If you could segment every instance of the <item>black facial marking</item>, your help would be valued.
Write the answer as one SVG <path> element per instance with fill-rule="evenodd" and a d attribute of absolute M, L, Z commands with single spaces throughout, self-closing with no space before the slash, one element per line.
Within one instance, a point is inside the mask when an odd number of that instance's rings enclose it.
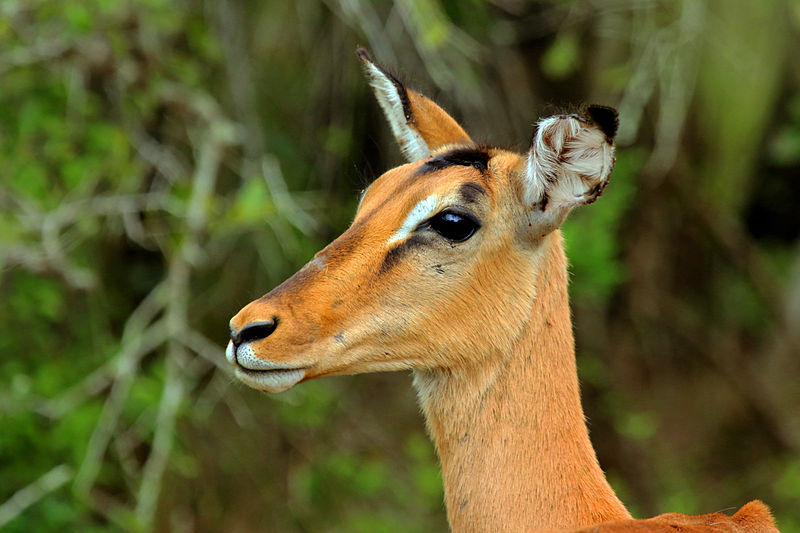
<path fill-rule="evenodd" d="M 468 204 L 473 203 L 477 203 L 480 197 L 486 194 L 485 189 L 479 184 L 471 182 L 467 182 L 460 187 L 459 194 L 463 202 Z"/>
<path fill-rule="evenodd" d="M 379 270 L 379 274 L 384 274 L 390 270 L 403 258 L 411 251 L 420 246 L 425 242 L 421 236 L 416 235 L 408 238 L 404 241 L 389 250 L 386 254 Z"/>
<path fill-rule="evenodd" d="M 597 105 L 589 105 L 586 110 L 586 114 L 604 133 L 609 143 L 613 140 L 617 133 L 619 122 L 617 111 L 612 107 Z"/>
<path fill-rule="evenodd" d="M 549 195 L 547 191 L 545 191 L 541 199 L 538 203 L 534 205 L 534 209 L 539 209 L 537 210 L 545 211 L 549 202 Z"/>
<path fill-rule="evenodd" d="M 357 50 L 357 54 L 362 61 L 370 63 L 389 79 L 395 87 L 402 104 L 406 121 L 410 120 L 412 116 L 411 105 L 408 95 L 406 86 L 394 75 L 372 59 L 368 52 L 363 48 L 359 47 Z"/>
<path fill-rule="evenodd" d="M 436 171 L 453 166 L 471 166 L 484 173 L 488 168 L 488 163 L 490 156 L 485 150 L 477 148 L 457 148 L 439 155 L 427 161 L 419 169 L 417 174 L 422 174 Z"/>

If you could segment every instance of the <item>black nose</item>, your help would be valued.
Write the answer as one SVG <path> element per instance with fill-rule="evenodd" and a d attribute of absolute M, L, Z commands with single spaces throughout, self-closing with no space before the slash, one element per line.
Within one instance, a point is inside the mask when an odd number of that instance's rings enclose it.
<path fill-rule="evenodd" d="M 247 325 L 237 332 L 231 330 L 231 340 L 235 347 L 247 342 L 251 342 L 263 339 L 267 337 L 274 332 L 278 324 L 278 318 L 274 316 L 271 320 L 265 321 L 254 322 Z"/>

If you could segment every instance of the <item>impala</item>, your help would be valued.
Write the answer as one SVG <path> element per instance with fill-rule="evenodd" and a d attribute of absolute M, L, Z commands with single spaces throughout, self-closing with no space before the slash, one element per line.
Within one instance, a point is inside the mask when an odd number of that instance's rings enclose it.
<path fill-rule="evenodd" d="M 492 146 L 476 145 L 459 125 L 434 102 L 406 86 L 359 49 L 370 84 L 408 163 L 383 174 L 363 193 L 353 224 L 285 283 L 244 307 L 230 322 L 231 340 L 225 353 L 239 379 L 251 387 L 276 394 L 308 379 L 334 375 L 410 369 L 427 425 L 442 465 L 448 521 L 453 531 L 520 531 L 587 528 L 591 531 L 653 531 L 665 528 L 686 531 L 777 531 L 764 503 L 752 501 L 732 517 L 717 514 L 694 517 L 670 513 L 647 520 L 633 520 L 606 480 L 591 445 L 580 400 L 567 287 L 568 278 L 560 226 L 573 208 L 596 201 L 606 185 L 615 161 L 613 140 L 618 126 L 615 109 L 589 105 L 583 114 L 556 115 L 539 121 L 529 152 L 522 155 Z"/>

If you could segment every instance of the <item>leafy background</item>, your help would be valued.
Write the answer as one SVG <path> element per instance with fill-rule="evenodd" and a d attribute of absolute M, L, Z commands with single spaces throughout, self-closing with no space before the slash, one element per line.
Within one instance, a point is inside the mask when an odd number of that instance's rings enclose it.
<path fill-rule="evenodd" d="M 440 478 L 407 375 L 387 374 L 312 381 L 279 396 L 265 396 L 235 384 L 222 362 L 228 319 L 244 304 L 281 282 L 349 224 L 360 188 L 401 160 L 353 54 L 360 43 L 460 118 L 476 138 L 524 150 L 536 118 L 570 104 L 591 101 L 617 105 L 621 116 L 617 169 L 602 201 L 576 214 L 565 229 L 573 276 L 571 291 L 584 399 L 600 460 L 614 486 L 638 517 L 671 510 L 694 513 L 730 509 L 758 496 L 772 506 L 784 532 L 800 532 L 800 103 L 800 1 L 629 0 L 538 2 L 520 0 L 272 1 L 218 0 L 3 0 L 0 5 L 0 527 L 4 531 L 271 531 L 446 531 Z"/>

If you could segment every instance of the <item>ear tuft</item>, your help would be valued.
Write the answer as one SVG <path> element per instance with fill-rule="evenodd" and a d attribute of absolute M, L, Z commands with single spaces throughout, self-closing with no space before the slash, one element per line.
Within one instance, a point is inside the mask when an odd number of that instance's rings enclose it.
<path fill-rule="evenodd" d="M 576 206 L 591 203 L 599 197 L 606 185 L 614 163 L 613 133 L 616 129 L 616 113 L 613 109 L 592 106 L 585 117 L 574 115 L 557 115 L 540 120 L 528 157 L 523 180 L 524 200 L 532 209 L 553 214 L 559 225 L 569 211 Z"/>
<path fill-rule="evenodd" d="M 598 126 L 605 135 L 608 141 L 611 142 L 617 134 L 619 124 L 618 113 L 615 109 L 611 107 L 593 104 L 588 106 L 586 110 L 587 117 Z"/>

